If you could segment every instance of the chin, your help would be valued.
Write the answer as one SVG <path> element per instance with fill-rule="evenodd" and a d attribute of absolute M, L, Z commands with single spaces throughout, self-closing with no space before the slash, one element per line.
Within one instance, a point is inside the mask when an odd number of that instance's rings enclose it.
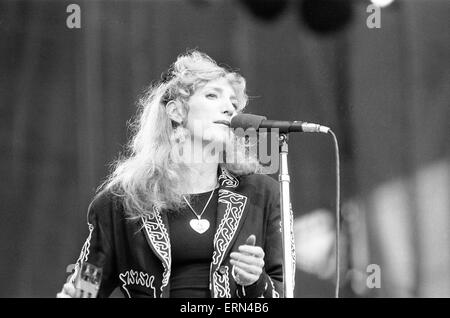
<path fill-rule="evenodd" d="M 203 138 L 203 144 L 208 146 L 211 147 L 224 147 L 228 142 L 226 138 L 223 138 L 215 136 L 212 138 Z"/>
<path fill-rule="evenodd" d="M 231 138 L 231 134 L 229 128 L 225 129 L 221 128 L 218 129 L 216 128 L 208 130 L 207 130 L 203 136 L 203 141 L 207 143 L 222 144 L 227 144 L 230 142 Z"/>

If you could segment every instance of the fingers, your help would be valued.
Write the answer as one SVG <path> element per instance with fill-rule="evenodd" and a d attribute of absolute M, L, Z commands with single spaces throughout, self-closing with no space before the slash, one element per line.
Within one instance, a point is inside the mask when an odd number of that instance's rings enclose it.
<path fill-rule="evenodd" d="M 250 255 L 237 252 L 234 252 L 230 254 L 231 260 L 236 262 L 243 263 L 250 265 L 256 266 L 261 268 L 264 267 L 264 262 L 263 258 L 257 257 Z"/>
<path fill-rule="evenodd" d="M 238 247 L 238 250 L 243 253 L 247 253 L 248 254 L 256 256 L 254 257 L 264 258 L 265 254 L 261 247 L 258 246 L 242 245 Z"/>
<path fill-rule="evenodd" d="M 262 271 L 262 267 L 254 265 L 251 265 L 241 262 L 231 259 L 230 262 L 233 265 L 237 268 L 241 269 L 248 273 L 256 275 L 259 277 L 261 275 Z"/>
<path fill-rule="evenodd" d="M 243 285 L 250 285 L 257 281 L 259 279 L 260 275 L 256 275 L 251 273 L 249 273 L 242 269 L 236 266 L 234 268 L 236 276 L 240 277 L 239 278 L 239 283 Z"/>

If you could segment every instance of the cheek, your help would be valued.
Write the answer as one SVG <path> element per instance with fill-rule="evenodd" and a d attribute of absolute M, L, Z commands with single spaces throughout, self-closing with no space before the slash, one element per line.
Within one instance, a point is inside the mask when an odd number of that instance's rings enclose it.
<path fill-rule="evenodd" d="M 213 126 L 212 121 L 213 123 L 214 118 L 211 112 L 208 112 L 204 110 L 202 110 L 197 107 L 196 108 L 189 111 L 187 118 L 187 125 L 189 129 L 208 129 L 206 128 Z"/>
<path fill-rule="evenodd" d="M 189 116 L 188 119 L 186 126 L 191 132 L 192 133 L 196 135 L 199 135 L 204 131 L 208 129 L 208 123 L 203 120 L 203 118 L 201 118 L 193 116 Z"/>
<path fill-rule="evenodd" d="M 189 104 L 189 112 L 192 113 L 192 117 L 205 119 L 210 118 L 217 117 L 219 111 L 220 105 L 219 101 L 215 100 L 209 100 L 205 98 L 199 97 L 198 98 L 192 99 L 190 103 Z"/>
<path fill-rule="evenodd" d="M 205 120 L 206 116 L 206 112 L 200 107 L 196 105 L 190 107 L 186 117 L 189 124 L 190 123 L 192 125 L 196 122 L 201 122 Z"/>

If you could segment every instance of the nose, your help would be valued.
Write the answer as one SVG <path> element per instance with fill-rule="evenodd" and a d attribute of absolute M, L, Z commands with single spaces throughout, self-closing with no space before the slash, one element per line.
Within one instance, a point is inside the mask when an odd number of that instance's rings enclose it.
<path fill-rule="evenodd" d="M 225 104 L 224 107 L 223 113 L 231 117 L 236 114 L 236 110 L 233 104 L 229 99 L 228 101 L 223 104 Z"/>

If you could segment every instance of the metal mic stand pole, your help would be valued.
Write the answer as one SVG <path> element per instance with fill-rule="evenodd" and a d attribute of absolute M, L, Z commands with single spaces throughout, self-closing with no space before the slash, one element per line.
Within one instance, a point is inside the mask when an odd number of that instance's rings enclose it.
<path fill-rule="evenodd" d="M 284 298 L 293 298 L 295 279 L 295 249 L 293 233 L 293 216 L 291 212 L 290 189 L 290 177 L 288 171 L 288 134 L 281 133 L 279 137 L 280 169 L 279 175 L 280 191 L 280 205 L 282 229 L 283 264 L 283 278 Z"/>

